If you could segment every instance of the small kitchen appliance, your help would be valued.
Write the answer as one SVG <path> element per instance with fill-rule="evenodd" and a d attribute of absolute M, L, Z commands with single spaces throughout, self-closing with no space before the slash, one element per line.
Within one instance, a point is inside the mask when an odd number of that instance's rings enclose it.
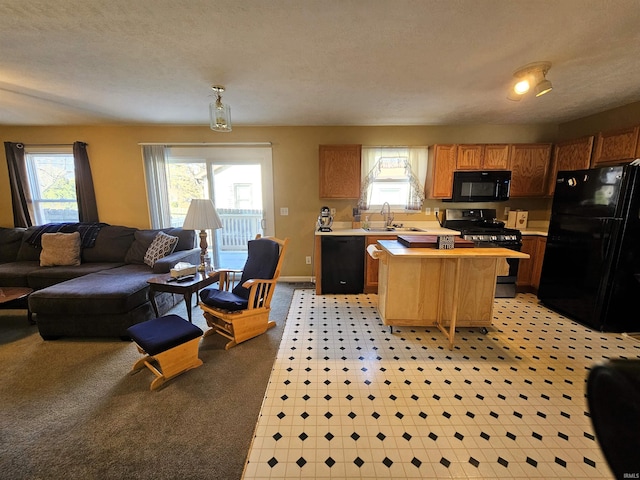
<path fill-rule="evenodd" d="M 496 219 L 496 209 L 446 209 L 443 227 L 459 231 L 463 239 L 472 241 L 477 247 L 502 247 L 520 251 L 522 246 L 522 235 L 518 229 L 505 228 L 505 223 Z M 516 281 L 519 259 L 505 259 L 509 266 L 508 271 L 498 275 L 495 294 L 495 298 L 514 298 L 516 293 Z"/>
<path fill-rule="evenodd" d="M 330 232 L 332 231 L 331 227 L 333 222 L 333 217 L 331 214 L 330 208 L 324 205 L 321 209 L 320 214 L 317 221 L 318 227 L 318 231 L 325 232 Z"/>

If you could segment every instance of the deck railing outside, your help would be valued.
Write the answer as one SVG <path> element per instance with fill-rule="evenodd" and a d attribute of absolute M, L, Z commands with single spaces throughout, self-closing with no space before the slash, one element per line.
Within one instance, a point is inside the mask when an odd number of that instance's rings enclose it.
<path fill-rule="evenodd" d="M 223 223 L 224 227 L 216 232 L 219 240 L 219 248 L 221 251 L 230 250 L 246 250 L 248 241 L 254 239 L 261 230 L 262 211 L 253 209 L 216 209 Z"/>

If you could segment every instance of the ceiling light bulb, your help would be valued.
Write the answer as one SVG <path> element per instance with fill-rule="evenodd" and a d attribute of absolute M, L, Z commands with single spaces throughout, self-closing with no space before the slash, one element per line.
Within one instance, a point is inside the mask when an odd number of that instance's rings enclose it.
<path fill-rule="evenodd" d="M 517 94 L 522 95 L 528 92 L 530 88 L 530 85 L 528 79 L 524 79 L 517 82 L 514 86 L 514 92 Z"/>

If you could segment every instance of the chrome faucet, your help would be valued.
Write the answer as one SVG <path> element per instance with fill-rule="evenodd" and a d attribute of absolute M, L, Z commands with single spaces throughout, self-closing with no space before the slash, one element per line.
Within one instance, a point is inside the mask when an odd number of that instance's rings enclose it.
<path fill-rule="evenodd" d="M 385 222 L 385 226 L 386 228 L 390 228 L 394 219 L 394 215 L 391 211 L 390 205 L 388 202 L 384 202 L 380 213 L 383 217 Z M 385 211 L 386 208 L 386 213 Z"/>

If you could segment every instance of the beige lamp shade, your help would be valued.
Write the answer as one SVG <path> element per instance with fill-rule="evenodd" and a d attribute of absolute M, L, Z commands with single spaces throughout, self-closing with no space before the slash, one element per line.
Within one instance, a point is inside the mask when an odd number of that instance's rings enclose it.
<path fill-rule="evenodd" d="M 200 265 L 197 271 L 206 272 L 205 261 L 207 257 L 207 235 L 206 230 L 214 230 L 224 227 L 211 199 L 192 199 L 183 225 L 183 229 L 192 230 L 199 230 L 201 254 L 200 255 Z"/>
<path fill-rule="evenodd" d="M 183 228 L 190 230 L 201 230 L 218 229 L 223 227 L 223 224 L 217 212 L 212 200 L 208 199 L 192 199 L 186 216 L 184 221 Z"/>

